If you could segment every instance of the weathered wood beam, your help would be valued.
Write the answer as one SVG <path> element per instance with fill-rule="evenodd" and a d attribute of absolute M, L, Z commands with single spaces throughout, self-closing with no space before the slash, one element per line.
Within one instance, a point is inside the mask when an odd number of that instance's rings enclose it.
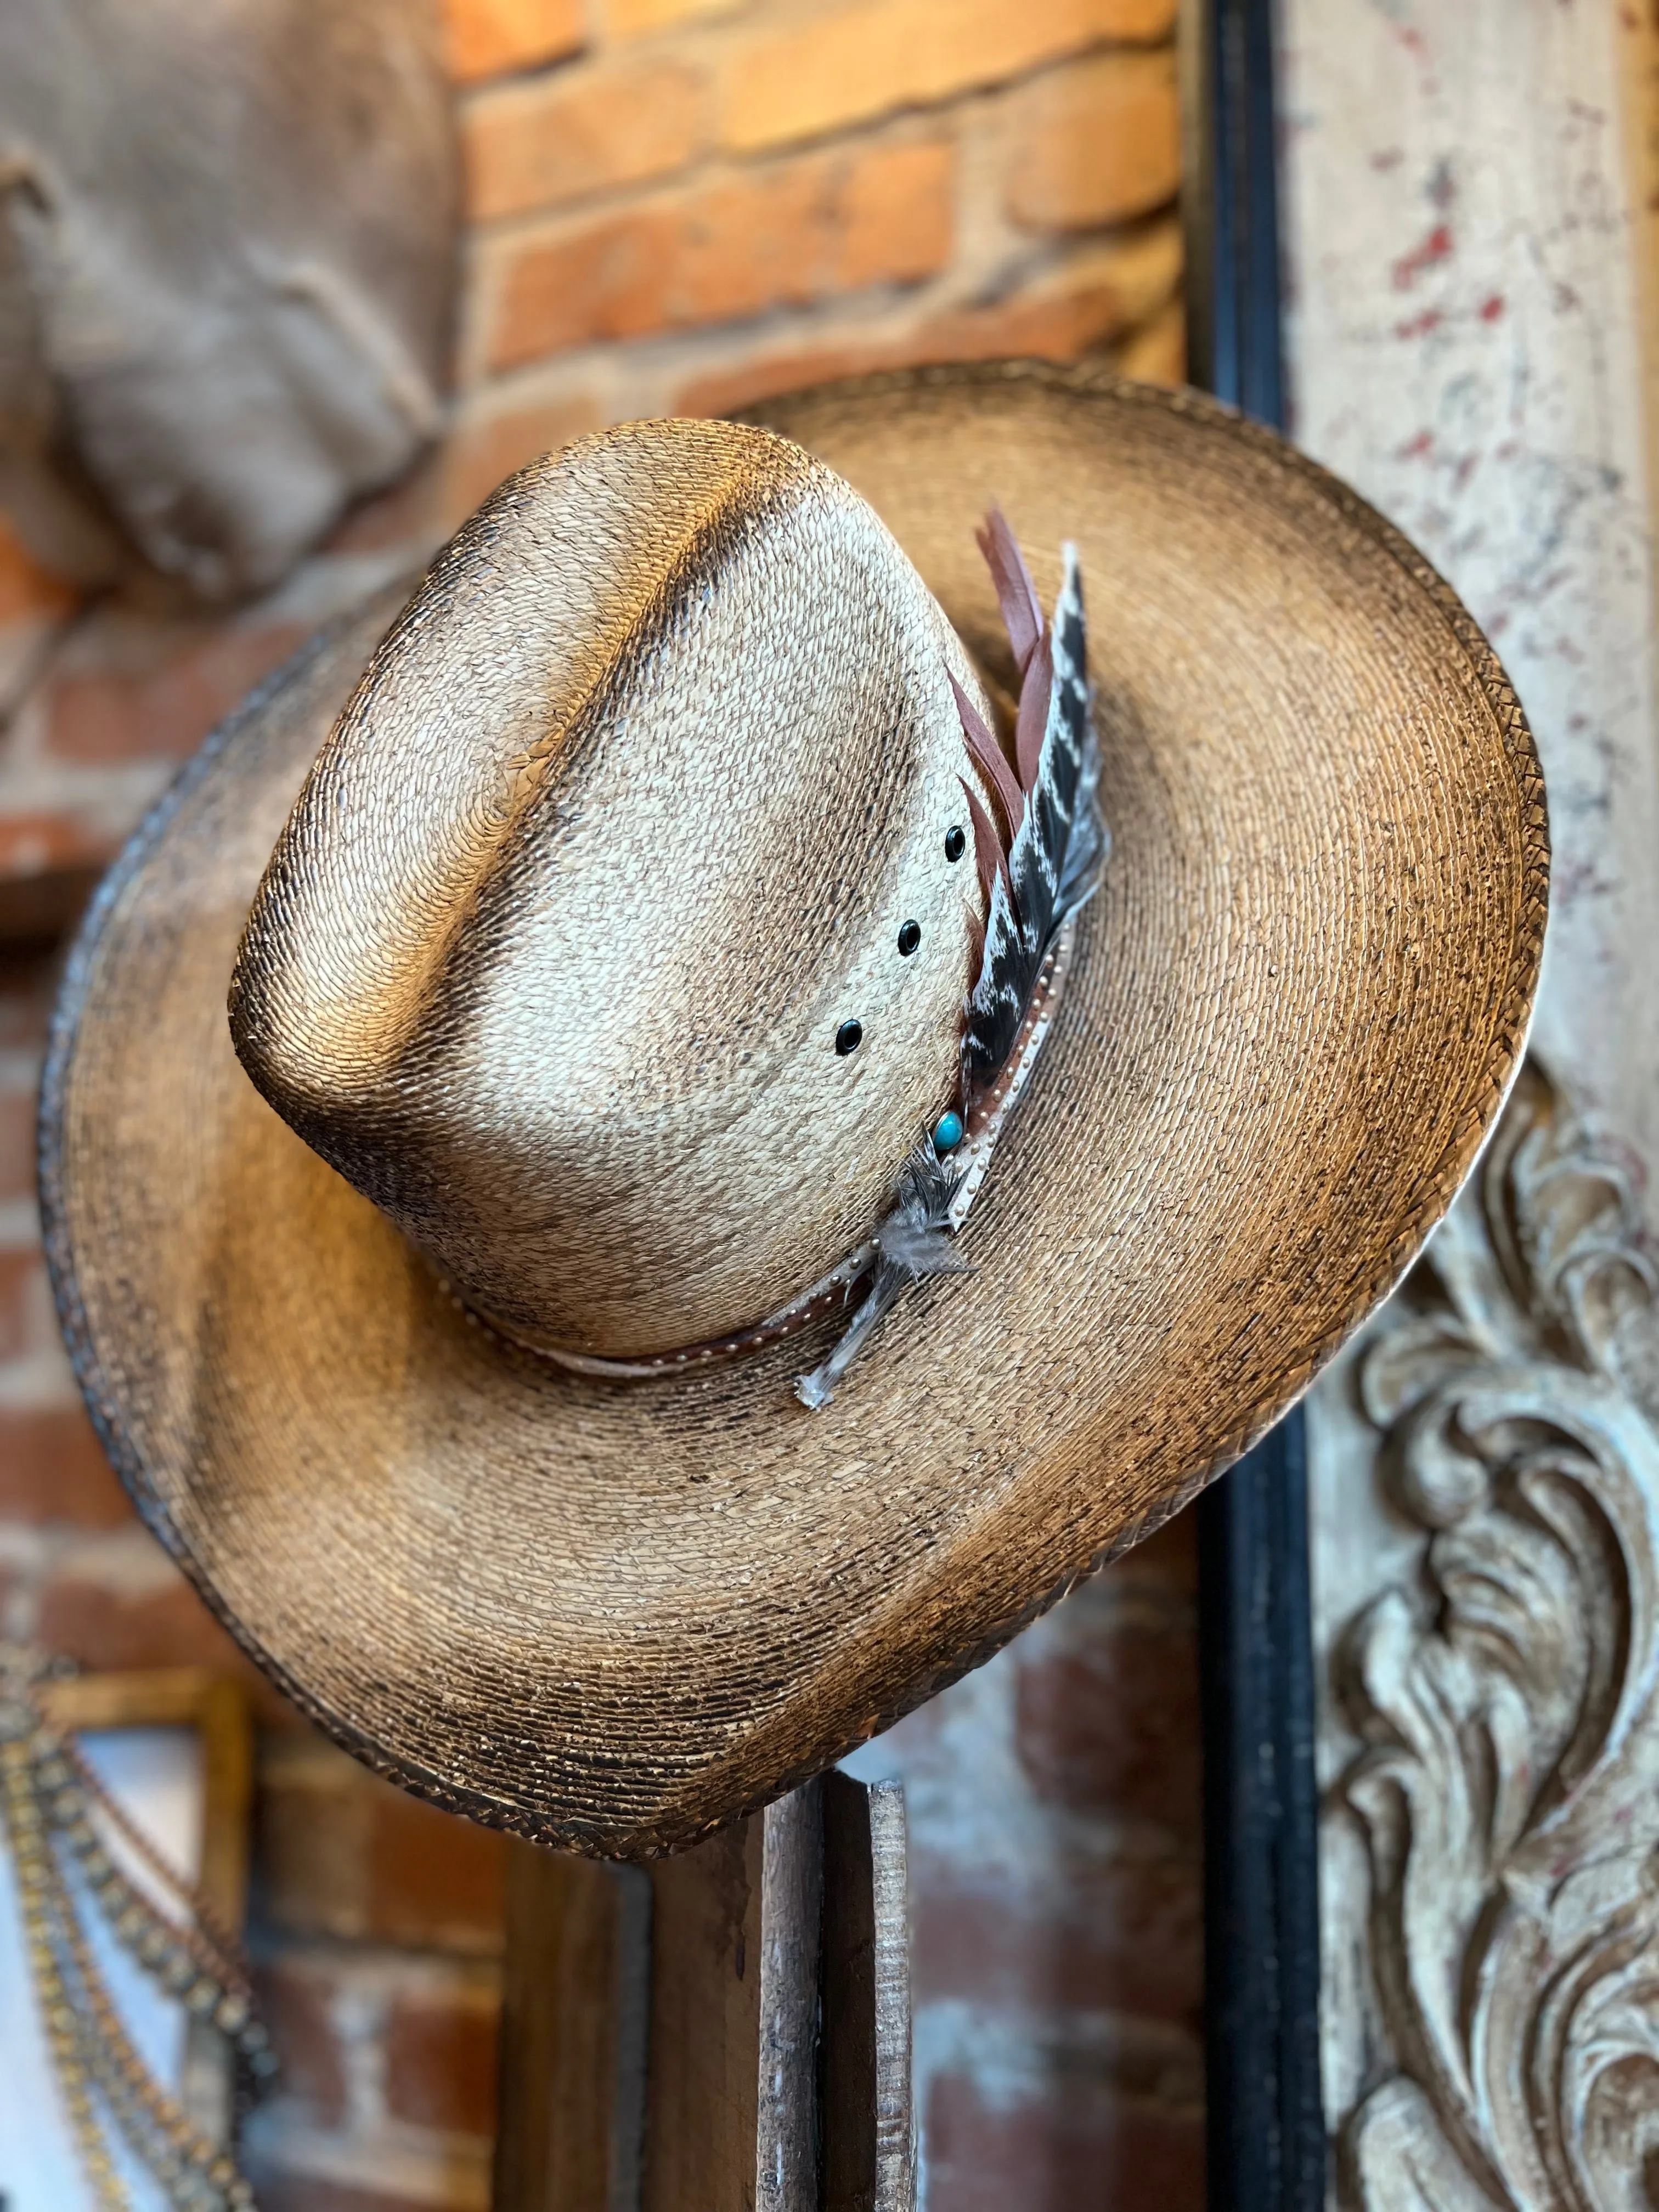
<path fill-rule="evenodd" d="M 598 1866 L 520 1844 L 513 1852 L 494 2212 L 910 2212 L 915 2196 L 902 1790 L 894 1783 L 868 1787 L 832 1774 L 693 1849 L 643 1869 Z"/>

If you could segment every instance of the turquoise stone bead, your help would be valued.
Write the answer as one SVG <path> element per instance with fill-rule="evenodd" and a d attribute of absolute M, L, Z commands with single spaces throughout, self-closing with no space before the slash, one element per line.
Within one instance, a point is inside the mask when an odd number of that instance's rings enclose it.
<path fill-rule="evenodd" d="M 935 1127 L 933 1139 L 937 1152 L 944 1154 L 952 1151 L 961 1142 L 964 1131 L 961 1116 L 952 1109 L 942 1115 Z"/>

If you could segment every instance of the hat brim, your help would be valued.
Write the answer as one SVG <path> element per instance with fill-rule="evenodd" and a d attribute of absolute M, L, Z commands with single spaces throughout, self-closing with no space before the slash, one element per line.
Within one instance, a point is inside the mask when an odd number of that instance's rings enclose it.
<path fill-rule="evenodd" d="M 107 1449 L 147 1519 L 258 1661 L 303 1709 L 361 1758 L 438 1802 L 554 1844 L 629 1856 L 673 1846 L 778 1794 L 961 1673 L 1226 1466 L 1277 1417 L 1399 1278 L 1467 1174 L 1517 1066 L 1540 960 L 1548 867 L 1542 785 L 1530 736 L 1495 658 L 1449 589 L 1364 503 L 1273 438 L 1193 398 L 1024 365 L 866 380 L 771 404 L 764 419 L 823 457 L 873 501 L 971 647 L 994 659 L 1000 627 L 973 532 L 988 504 L 1003 505 L 1051 596 L 1063 539 L 1081 550 L 1114 852 L 1050 1044 L 963 1240 L 975 1272 L 910 1293 L 825 1411 L 804 1413 L 790 1381 L 824 1348 L 819 1335 L 698 1374 L 624 1385 L 580 1377 L 512 1349 L 469 1319 L 392 1226 L 295 1138 L 253 1091 L 232 1053 L 224 1006 L 231 962 L 252 892 L 305 772 L 393 607 L 385 600 L 316 645 L 214 738 L 135 838 L 101 891 L 71 959 L 49 1057 L 41 1133 L 48 1253 L 73 1358 Z"/>

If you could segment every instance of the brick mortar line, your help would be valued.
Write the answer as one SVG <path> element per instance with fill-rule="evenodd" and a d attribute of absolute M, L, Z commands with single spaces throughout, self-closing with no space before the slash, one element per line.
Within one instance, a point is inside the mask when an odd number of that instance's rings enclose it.
<path fill-rule="evenodd" d="M 480 380 L 467 394 L 467 410 L 457 418 L 458 431 L 540 403 L 586 397 L 579 380 L 617 370 L 670 371 L 684 382 L 703 372 L 750 365 L 763 373 L 769 360 L 797 347 L 902 343 L 908 334 L 905 323 L 943 313 L 994 313 L 1023 304 L 1017 294 L 984 301 L 928 285 L 873 287 L 820 303 L 771 307 L 743 323 L 696 325 L 637 337 L 595 339 L 544 362 L 505 369 Z M 1178 296 L 1178 271 L 1174 284 L 1144 314 L 1130 319 L 1120 335 L 1122 340 L 1143 330 Z M 560 380 L 570 379 L 570 390 L 544 381 L 555 365 Z M 823 310 L 851 306 L 855 313 L 835 319 Z M 1049 264 L 1042 273 L 1064 272 L 1065 262 Z M 476 404 L 486 398 L 499 404 L 488 408 Z"/>
<path fill-rule="evenodd" d="M 633 337 L 593 339 L 550 357 L 478 374 L 459 398 L 456 434 L 538 405 L 600 398 L 599 387 L 658 383 L 672 387 L 729 369 L 735 377 L 747 366 L 763 376 L 769 363 L 791 352 L 903 345 L 916 324 L 946 316 L 1011 313 L 1066 303 L 1063 291 L 1045 294 L 1037 280 L 1062 278 L 1073 269 L 1085 275 L 1093 258 L 1120 242 L 1127 248 L 1176 233 L 1171 213 L 1163 210 L 1108 231 L 1080 233 L 1059 249 L 1037 255 L 996 296 L 977 298 L 957 270 L 914 283 L 873 286 L 804 303 L 775 303 L 742 320 L 690 325 Z M 1149 329 L 1181 299 L 1178 260 L 1167 283 L 1141 313 L 1132 315 L 1108 343 L 1119 347 Z M 625 416 L 638 410 L 630 405 L 610 411 Z"/>
<path fill-rule="evenodd" d="M 469 255 L 481 259 L 507 254 L 527 240 L 538 243 L 595 220 L 628 213 L 654 202 L 671 203 L 702 187 L 765 181 L 770 173 L 830 161 L 840 153 L 854 161 L 864 153 L 906 144 L 960 143 L 962 134 L 951 126 L 965 121 L 991 134 L 1002 119 L 1000 111 L 1041 76 L 1056 74 L 1051 66 L 1004 82 L 966 90 L 939 102 L 913 102 L 806 142 L 749 153 L 713 143 L 679 167 L 497 216 L 468 218 L 466 243 Z M 1037 241 L 1066 233 L 1016 227 L 1019 234 Z M 1068 58 L 1066 68 L 1101 58 L 1093 51 Z"/>
<path fill-rule="evenodd" d="M 1120 58 L 1133 61 L 1174 55 L 1173 43 L 1167 38 L 1137 45 L 1107 38 L 1051 55 L 1003 76 L 961 86 L 946 94 L 907 97 L 872 114 L 851 118 L 798 138 L 750 148 L 732 143 L 715 129 L 680 163 L 640 179 L 560 196 L 556 200 L 490 216 L 467 210 L 467 237 L 486 240 L 565 210 L 587 209 L 631 201 L 641 192 L 708 172 L 746 174 L 798 160 L 820 157 L 839 147 L 860 147 L 897 128 L 912 128 L 977 107 L 999 108 L 1041 82 L 1098 62 Z M 697 63 L 677 54 L 660 52 L 637 71 L 616 64 L 609 51 L 586 64 L 586 75 L 600 92 L 611 88 L 605 81 Z M 464 130 L 507 101 L 490 102 L 487 89 L 472 93 L 461 107 Z M 713 72 L 704 72 L 703 93 L 718 88 Z"/>
<path fill-rule="evenodd" d="M 469 222 L 469 246 L 477 258 L 481 269 L 515 258 L 520 246 L 554 243 L 616 217 L 694 199 L 701 191 L 768 183 L 769 173 L 829 162 L 843 149 L 855 165 L 859 155 L 910 145 L 955 145 L 955 138 L 915 115 L 896 114 L 881 118 L 854 138 L 748 161 L 711 152 L 684 168 L 616 185 L 586 198 L 558 201 L 514 214 Z"/>
<path fill-rule="evenodd" d="M 624 74 L 677 61 L 709 61 L 708 76 L 714 82 L 730 56 L 790 41 L 819 29 L 872 15 L 871 0 L 833 0 L 832 5 L 781 14 L 763 4 L 701 15 L 688 15 L 636 32 L 616 32 L 602 23 L 582 46 L 516 69 L 455 82 L 457 109 L 465 118 L 496 100 L 520 99 L 587 75 L 609 71 Z M 1079 46 L 1062 42 L 1044 58 L 1017 68 L 1007 82 L 1063 64 L 1083 52 L 1107 52 L 1134 56 L 1171 51 L 1176 42 L 1172 19 L 1157 30 L 1138 34 L 1109 30 L 1086 32 Z M 957 92 L 980 88 L 970 81 Z"/>

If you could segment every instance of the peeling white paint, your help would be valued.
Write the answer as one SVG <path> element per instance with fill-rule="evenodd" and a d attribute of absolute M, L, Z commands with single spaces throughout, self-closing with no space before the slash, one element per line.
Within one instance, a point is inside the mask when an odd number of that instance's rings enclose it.
<path fill-rule="evenodd" d="M 1551 929 L 1535 1040 L 1556 1068 L 1659 1160 L 1659 773 L 1656 764 L 1651 552 L 1643 438 L 1643 360 L 1619 73 L 1630 27 L 1607 0 L 1284 0 L 1282 66 L 1288 359 L 1297 441 L 1380 506 L 1449 578 L 1500 651 L 1536 732 L 1547 774 L 1555 853 Z"/>
<path fill-rule="evenodd" d="M 1654 242 L 1631 89 L 1651 60 L 1649 11 L 1584 0 L 1280 0 L 1288 365 L 1297 440 L 1381 507 L 1448 576 L 1498 647 L 1533 725 L 1546 769 L 1554 852 L 1552 915 L 1534 1043 L 1565 1085 L 1659 1166 L 1659 744 L 1656 744 L 1652 509 L 1644 422 L 1652 394 L 1641 264 Z M 1328 1786 L 1358 1747 L 1334 1692 L 1342 1637 L 1381 1592 L 1419 1589 L 1424 1526 L 1397 1510 L 1377 1459 L 1377 1436 L 1358 1413 L 1351 1358 L 1325 1376 L 1309 1400 L 1311 1540 L 1322 1784 Z M 1322 2047 L 1328 2118 L 1344 2125 L 1396 2063 L 1382 2010 L 1362 1838 L 1333 1815 L 1322 1829 Z M 1429 2158 L 1435 2130 L 1415 2108 L 1401 2124 Z M 1450 2203 L 1442 2174 L 1429 2196 Z"/>

